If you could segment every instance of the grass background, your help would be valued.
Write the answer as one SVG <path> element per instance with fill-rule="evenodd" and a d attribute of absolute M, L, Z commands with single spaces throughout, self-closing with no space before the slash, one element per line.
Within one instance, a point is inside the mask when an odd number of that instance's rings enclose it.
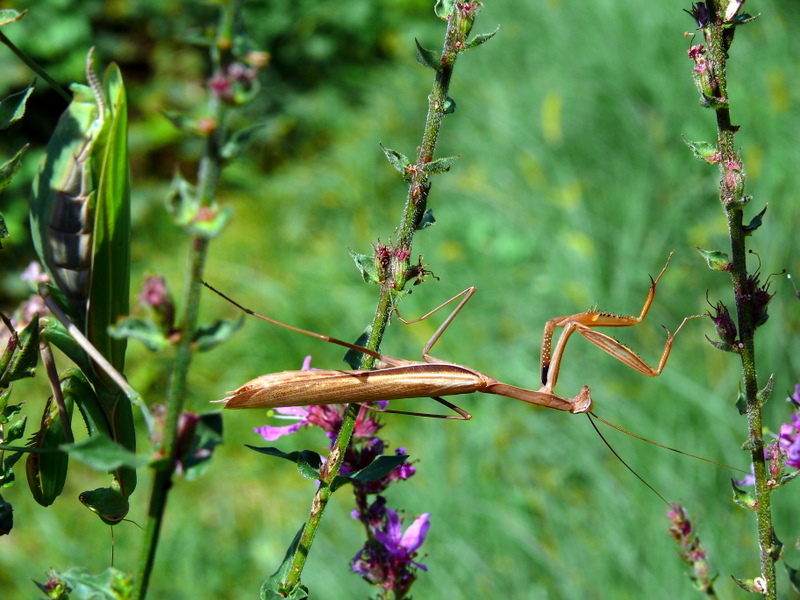
<path fill-rule="evenodd" d="M 695 160 L 679 138 L 714 139 L 714 113 L 701 109 L 690 77 L 688 4 L 672 1 L 639 5 L 611 0 L 576 5 L 553 0 L 534 3 L 486 2 L 475 32 L 501 28 L 496 40 L 460 58 L 450 92 L 459 108 L 445 119 L 438 155 L 462 155 L 448 174 L 434 179 L 430 203 L 438 224 L 419 233 L 414 249 L 437 275 L 402 301 L 404 315 L 419 315 L 472 284 L 480 291 L 437 346 L 437 356 L 470 365 L 511 384 L 536 387 L 541 327 L 546 319 L 593 306 L 623 314 L 639 313 L 650 275 L 656 275 L 672 249 L 676 253 L 646 323 L 618 336 L 652 363 L 661 353 L 664 325 L 673 330 L 684 316 L 707 311 L 706 296 L 733 305 L 727 277 L 707 269 L 694 247 L 727 249 L 724 217 L 716 199 L 716 171 Z M 379 3 L 352 0 L 344 3 L 278 2 L 249 6 L 254 37 L 274 54 L 261 97 L 245 118 L 268 121 L 265 133 L 245 159 L 227 169 L 219 200 L 236 211 L 231 226 L 211 247 L 207 279 L 251 308 L 298 326 L 352 340 L 370 320 L 378 289 L 364 285 L 348 254 L 392 236 L 405 196 L 404 184 L 383 157 L 378 142 L 411 156 L 420 140 L 432 74 L 413 61 L 413 37 L 431 49 L 440 47 L 443 32 L 427 1 Z M 663 504 L 610 455 L 583 417 L 539 409 L 498 397 L 474 395 L 458 401 L 475 416 L 465 424 L 389 415 L 383 432 L 393 445 L 408 448 L 419 474 L 390 491 L 389 504 L 410 514 L 433 513 L 423 561 L 429 568 L 414 587 L 415 598 L 690 598 L 694 593 L 668 536 Z M 200 146 L 176 134 L 157 111 L 168 109 L 202 114 L 203 53 L 177 39 L 214 10 L 202 3 L 73 3 L 52 0 L 50 14 L 35 9 L 10 35 L 67 81 L 80 79 L 86 48 L 95 43 L 103 60 L 120 61 L 131 95 L 134 198 L 134 287 L 149 273 L 165 273 L 177 293 L 182 285 L 186 240 L 165 215 L 163 204 L 174 167 L 191 177 Z M 265 415 L 246 411 L 225 415 L 226 441 L 203 479 L 175 485 L 150 597 L 254 598 L 261 581 L 275 569 L 308 511 L 314 484 L 299 477 L 293 466 L 246 451 Z M 746 424 L 734 408 L 739 370 L 736 357 L 717 352 L 703 338 L 714 330 L 707 320 L 688 323 L 661 378 L 645 379 L 579 339 L 570 346 L 557 391 L 571 396 L 584 384 L 591 385 L 598 414 L 645 437 L 746 469 Z M 751 238 L 765 275 L 785 268 L 797 273 L 799 47 L 794 30 L 800 11 L 793 3 L 753 0 L 745 8 L 763 18 L 738 32 L 731 54 L 729 91 L 753 201 L 751 216 L 769 202 L 764 226 Z M 15 505 L 16 530 L 0 541 L 0 591 L 4 598 L 35 597 L 30 579 L 44 580 L 44 570 L 80 564 L 98 572 L 109 563 L 109 530 L 76 502 L 79 491 L 107 484 L 105 477 L 73 464 L 66 493 L 46 510 L 27 499 L 24 483 L 2 494 Z M 739 594 L 729 575 L 748 579 L 758 574 L 754 519 L 731 504 L 730 472 L 608 432 L 617 451 L 666 497 L 686 504 L 718 574 L 721 596 Z M 229 344 L 196 357 L 191 381 L 192 407 L 198 411 L 256 374 L 297 368 L 307 353 L 318 367 L 339 367 L 340 350 L 252 320 Z M 371 590 L 346 568 L 363 541 L 344 489 L 330 506 L 302 579 L 316 598 L 366 597 Z M 756 338 L 761 378 L 775 374 L 775 391 L 764 420 L 774 432 L 789 415 L 782 399 L 798 377 L 798 304 L 789 282 L 774 277 L 770 319 Z M 15 234 L 3 255 L 3 299 L 9 307 L 22 293 L 14 278 L 32 256 L 25 242 L 26 184 L 37 164 L 32 152 L 22 173 L 2 197 L 2 210 Z M 164 394 L 171 353 L 154 356 L 131 344 L 128 374 L 135 386 L 156 403 Z M 776 527 L 790 565 L 798 566 L 794 486 L 775 493 Z M 383 349 L 393 355 L 416 358 L 435 323 L 391 327 Z M 63 106 L 43 92 L 19 136 L 43 142 Z M 116 528 L 116 566 L 135 571 L 141 535 L 134 525 Z M 325 447 L 323 435 L 309 431 L 279 443 L 284 450 Z M 201 309 L 207 320 L 236 314 L 223 301 L 206 295 Z M 143 522 L 150 478 L 142 476 L 130 517 Z M 9 89 L 31 77 L 3 50 Z M 27 385 L 32 408 L 44 401 Z M 402 403 L 404 408 L 429 406 L 419 399 Z"/>

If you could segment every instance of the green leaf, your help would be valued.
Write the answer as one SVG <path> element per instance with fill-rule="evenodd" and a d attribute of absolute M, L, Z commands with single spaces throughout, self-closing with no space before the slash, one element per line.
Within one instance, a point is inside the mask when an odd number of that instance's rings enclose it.
<path fill-rule="evenodd" d="M 800 593 L 800 575 L 797 570 L 789 566 L 785 559 L 783 562 L 785 570 L 788 576 L 790 583 L 795 591 L 795 592 Z"/>
<path fill-rule="evenodd" d="M 432 209 L 427 209 L 417 226 L 416 229 L 419 230 L 432 226 L 436 223 L 433 213 Z"/>
<path fill-rule="evenodd" d="M 423 170 L 426 174 L 433 175 L 442 173 L 448 171 L 452 165 L 461 155 L 457 155 L 451 157 L 441 158 L 431 161 L 423 166 Z"/>
<path fill-rule="evenodd" d="M 4 26 L 17 21 L 23 17 L 29 11 L 25 10 L 21 12 L 21 13 L 13 9 L 2 9 L 0 12 L 0 27 Z"/>
<path fill-rule="evenodd" d="M 411 164 L 410 160 L 404 155 L 392 149 L 386 147 L 381 144 L 380 145 L 383 151 L 392 166 L 406 178 L 408 177 Z"/>
<path fill-rule="evenodd" d="M 382 455 L 377 457 L 368 466 L 356 472 L 344 475 L 338 475 L 331 484 L 332 491 L 335 491 L 347 483 L 369 483 L 380 479 L 405 462 L 408 457 L 407 455 Z"/>
<path fill-rule="evenodd" d="M 452 14 L 455 9 L 455 0 L 437 0 L 434 9 L 435 14 L 441 19 L 446 19 Z"/>
<path fill-rule="evenodd" d="M 69 428 L 69 423 L 64 424 L 55 402 L 50 398 L 47 403 L 43 412 L 41 426 L 39 430 L 29 442 L 28 446 L 40 450 L 51 450 L 46 453 L 29 453 L 26 460 L 26 471 L 29 487 L 36 502 L 44 506 L 50 506 L 63 490 L 67 474 L 69 459 L 68 455 L 58 450 L 66 439 L 65 426 Z M 71 419 L 74 404 L 65 397 L 66 415 Z"/>
<path fill-rule="evenodd" d="M 766 211 L 767 211 L 768 205 L 765 205 L 764 209 L 761 211 L 750 221 L 748 225 L 743 226 L 743 230 L 746 236 L 750 235 L 762 225 L 762 219 Z"/>
<path fill-rule="evenodd" d="M 364 353 L 350 348 L 343 356 L 343 361 L 353 369 L 360 369 L 364 358 Z M 372 328 L 370 323 L 365 329 L 359 337 L 354 342 L 355 345 L 364 346 L 366 345 L 371 334 Z"/>
<path fill-rule="evenodd" d="M 20 379 L 34 376 L 39 354 L 39 316 L 35 315 L 33 319 L 23 330 L 17 334 L 16 338 L 12 335 L 0 360 L 0 388 L 5 387 L 11 382 Z"/>
<path fill-rule="evenodd" d="M 319 479 L 319 470 L 323 462 L 321 456 L 317 453 L 309 450 L 295 451 L 289 453 L 285 453 L 274 447 L 258 447 L 247 445 L 245 446 L 260 453 L 288 460 L 297 464 L 298 470 L 303 477 L 307 479 Z"/>
<path fill-rule="evenodd" d="M 731 263 L 727 254 L 721 251 L 711 250 L 704 250 L 697 246 L 696 249 L 703 257 L 706 261 L 709 268 L 716 271 L 730 271 L 731 267 Z"/>
<path fill-rule="evenodd" d="M 144 344 L 149 351 L 158 352 L 171 345 L 169 339 L 163 334 L 158 326 L 151 321 L 133 317 L 127 317 L 118 322 L 117 324 L 109 328 L 109 332 L 112 337 L 123 337 L 136 340 Z"/>
<path fill-rule="evenodd" d="M 684 136 L 681 136 L 686 145 L 690 148 L 694 156 L 700 160 L 709 164 L 715 164 L 720 162 L 721 156 L 715 144 L 703 141 L 692 141 Z"/>
<path fill-rule="evenodd" d="M 756 398 L 762 408 L 767 401 L 771 395 L 773 387 L 773 382 L 774 380 L 773 375 L 770 375 L 769 379 L 763 388 L 756 393 Z"/>
<path fill-rule="evenodd" d="M 478 34 L 465 44 L 462 50 L 463 51 L 469 50 L 474 48 L 483 44 L 492 38 L 499 32 L 500 26 L 498 25 L 496 29 L 492 33 L 484 34 Z"/>
<path fill-rule="evenodd" d="M 756 500 L 752 493 L 737 487 L 732 479 L 733 497 L 734 502 L 741 507 L 751 510 L 755 510 L 756 504 Z"/>
<path fill-rule="evenodd" d="M 349 252 L 361 274 L 363 279 L 367 283 L 374 283 L 379 284 L 380 282 L 377 269 L 374 258 L 373 256 L 357 253 L 352 250 L 348 249 Z"/>
<path fill-rule="evenodd" d="M 127 99 L 121 73 L 117 64 L 112 64 L 107 69 L 104 80 L 108 103 L 108 126 L 103 130 L 107 137 L 98 139 L 97 149 L 100 154 L 96 159 L 93 154 L 92 161 L 98 161 L 99 180 L 97 190 L 94 231 L 94 247 L 86 334 L 90 341 L 119 372 L 123 372 L 127 339 L 112 338 L 107 329 L 129 313 L 131 221 L 129 168 L 127 134 Z M 111 387 L 117 387 L 102 373 L 101 377 Z"/>
<path fill-rule="evenodd" d="M 10 95 L 0 100 L 0 129 L 6 129 L 12 124 L 22 118 L 25 112 L 26 103 L 35 86 L 35 79 L 32 84 L 19 92 Z"/>
<path fill-rule="evenodd" d="M 133 575 L 116 569 L 112 567 L 99 574 L 92 574 L 84 567 L 74 567 L 63 573 L 52 571 L 47 574 L 48 578 L 47 585 L 36 582 L 42 592 L 50 594 L 53 587 L 58 586 L 71 598 L 87 600 L 120 600 L 132 598 L 133 590 Z M 66 598 L 66 595 L 54 596 L 60 598 Z"/>
<path fill-rule="evenodd" d="M 10 445 L 15 441 L 23 437 L 27 422 L 27 415 L 21 419 L 17 420 L 13 425 L 5 429 L 4 433 L 3 444 Z M 15 406 L 21 406 L 20 404 Z"/>
<path fill-rule="evenodd" d="M 300 551 L 300 541 L 305 528 L 305 524 L 300 527 L 296 534 L 285 555 L 279 567 L 262 585 L 260 589 L 260 600 L 305 600 L 308 596 L 308 590 L 302 585 L 298 583 L 294 589 L 288 590 L 283 586 L 283 582 L 287 580 L 290 574 L 293 564 L 295 555 Z"/>
<path fill-rule="evenodd" d="M 151 457 L 143 455 L 137 455 L 105 435 L 95 435 L 81 442 L 72 444 L 63 444 L 59 447 L 71 456 L 94 469 L 101 471 L 111 471 L 123 466 L 135 469 L 151 464 Z"/>
<path fill-rule="evenodd" d="M 0 191 L 5 189 L 21 166 L 21 161 L 22 157 L 30 145 L 26 144 L 8 161 L 0 165 Z M 0 238 L 8 238 L 8 231 L 0 214 L 0 221 L 2 221 L 2 232 L 0 232 Z M 0 250 L 2 247 L 0 244 Z"/>
<path fill-rule="evenodd" d="M 255 133 L 265 128 L 266 123 L 260 123 L 237 131 L 232 134 L 230 138 L 223 146 L 220 152 L 222 158 L 229 161 L 239 157 L 249 146 Z"/>
<path fill-rule="evenodd" d="M 735 402 L 735 406 L 740 415 L 747 415 L 747 404 L 746 399 L 743 388 L 740 381 L 737 392 L 737 397 Z"/>
<path fill-rule="evenodd" d="M 416 59 L 418 63 L 425 67 L 430 68 L 437 72 L 440 72 L 442 67 L 440 58 L 437 52 L 426 49 L 423 47 L 415 37 L 416 51 Z"/>
<path fill-rule="evenodd" d="M 195 343 L 198 350 L 207 350 L 229 339 L 235 332 L 241 328 L 244 322 L 244 313 L 234 321 L 226 319 L 220 319 L 211 324 L 198 327 L 193 337 L 193 342 Z"/>

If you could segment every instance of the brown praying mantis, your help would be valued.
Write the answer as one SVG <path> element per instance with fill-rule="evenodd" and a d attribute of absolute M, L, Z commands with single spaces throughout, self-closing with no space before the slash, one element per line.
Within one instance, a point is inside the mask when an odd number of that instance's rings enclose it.
<path fill-rule="evenodd" d="M 472 368 L 430 356 L 430 350 L 476 291 L 476 287 L 468 288 L 420 318 L 406 323 L 422 321 L 450 303 L 460 299 L 455 308 L 427 342 L 422 352 L 423 361 L 412 361 L 391 356 L 329 336 L 301 329 L 256 313 L 244 307 L 206 283 L 207 287 L 248 314 L 287 329 L 353 350 L 378 359 L 376 370 L 304 370 L 265 374 L 245 383 L 222 400 L 226 409 L 269 408 L 326 404 L 364 403 L 397 399 L 430 397 L 454 411 L 457 415 L 441 415 L 390 410 L 384 412 L 463 420 L 468 420 L 473 415 L 441 397 L 476 392 L 494 394 L 549 408 L 575 413 L 591 412 L 593 405 L 589 388 L 585 385 L 574 398 L 564 398 L 554 393 L 565 347 L 572 334 L 577 332 L 600 349 L 646 376 L 657 377 L 666 365 L 675 337 L 686 322 L 704 315 L 685 317 L 673 334 L 667 330 L 667 340 L 657 367 L 651 367 L 629 348 L 610 336 L 595 330 L 599 327 L 630 327 L 639 324 L 646 316 L 654 299 L 657 285 L 669 265 L 671 254 L 657 278 L 651 280 L 650 289 L 639 316 L 621 316 L 593 309 L 581 313 L 549 319 L 545 325 L 541 356 L 541 387 L 537 390 L 524 389 L 503 383 Z M 563 330 L 553 349 L 552 340 L 556 327 Z"/>

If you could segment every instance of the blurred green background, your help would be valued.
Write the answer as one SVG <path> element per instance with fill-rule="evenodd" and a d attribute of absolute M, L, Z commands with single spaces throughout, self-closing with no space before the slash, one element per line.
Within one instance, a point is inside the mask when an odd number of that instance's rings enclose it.
<path fill-rule="evenodd" d="M 417 234 L 415 250 L 441 280 L 430 279 L 402 302 L 404 316 L 420 315 L 471 284 L 480 290 L 435 349 L 438 356 L 475 367 L 508 383 L 536 388 L 541 327 L 552 316 L 598 307 L 621 314 L 638 314 L 649 284 L 673 249 L 676 253 L 646 323 L 618 336 L 652 363 L 661 355 L 665 326 L 673 330 L 684 316 L 707 311 L 706 296 L 733 305 L 728 277 L 709 270 L 694 248 L 728 249 L 725 219 L 716 199 L 717 171 L 695 160 L 680 139 L 714 140 L 714 114 L 701 108 L 690 75 L 688 2 L 487 2 L 474 32 L 501 30 L 493 41 L 459 59 L 450 93 L 459 108 L 444 121 L 438 156 L 462 155 L 448 174 L 434 178 L 430 202 L 438 224 Z M 363 283 L 346 249 L 368 253 L 372 243 L 392 237 L 405 197 L 404 184 L 385 159 L 378 142 L 411 156 L 420 142 L 432 74 L 414 62 L 414 37 L 428 48 L 440 48 L 444 30 L 429 0 L 323 2 L 278 0 L 247 4 L 249 32 L 273 58 L 262 74 L 263 92 L 240 119 L 268 124 L 244 160 L 226 170 L 218 201 L 236 210 L 231 226 L 212 245 L 206 279 L 255 310 L 304 328 L 354 340 L 371 318 L 378 289 Z M 497 397 L 474 395 L 457 401 L 475 416 L 466 424 L 388 415 L 383 435 L 416 459 L 417 476 L 389 491 L 389 505 L 411 514 L 433 513 L 415 598 L 691 598 L 695 594 L 667 533 L 664 505 L 610 454 L 583 417 L 545 410 Z M 26 19 L 4 31 L 62 82 L 82 81 L 86 50 L 94 44 L 99 62 L 118 61 L 130 93 L 134 228 L 134 289 L 151 273 L 164 273 L 177 294 L 182 290 L 187 240 L 165 214 L 164 203 L 174 169 L 193 180 L 201 143 L 183 138 L 160 113 L 165 110 L 203 116 L 207 58 L 182 38 L 216 22 L 214 2 L 38 0 L 0 6 L 32 9 Z M 266 422 L 258 410 L 225 414 L 226 441 L 202 480 L 178 483 L 172 493 L 151 598 L 253 598 L 306 517 L 314 488 L 293 466 L 243 449 L 260 441 L 251 429 Z M 753 199 L 750 217 L 769 203 L 763 227 L 750 239 L 765 275 L 785 269 L 800 275 L 796 246 L 800 77 L 800 4 L 753 0 L 745 8 L 763 17 L 737 33 L 731 53 L 729 92 Z M 558 391 L 569 396 L 590 384 L 598 414 L 644 437 L 746 469 L 746 421 L 735 412 L 739 361 L 712 348 L 703 337 L 714 333 L 708 319 L 686 325 L 663 376 L 647 380 L 578 338 L 568 350 Z M 110 552 L 110 531 L 76 501 L 79 491 L 106 484 L 106 477 L 73 463 L 67 491 L 51 509 L 33 504 L 23 482 L 2 494 L 15 505 L 15 531 L 0 540 L 0 594 L 4 598 L 36 597 L 30 579 L 44 580 L 44 570 L 80 564 L 96 571 L 106 568 Z M 617 451 L 664 496 L 687 505 L 718 573 L 721 596 L 740 594 L 728 575 L 749 579 L 758 573 L 754 518 L 731 503 L 730 472 L 606 431 Z M 317 367 L 339 368 L 340 350 L 251 319 L 232 341 L 194 359 L 191 408 L 206 412 L 212 401 L 258 374 L 297 368 L 308 353 Z M 22 170 L 0 203 L 13 235 L 2 254 L 0 301 L 7 312 L 25 296 L 18 275 L 33 257 L 26 229 L 27 196 L 38 156 L 65 104 L 41 84 L 22 123 L 1 141 L 4 160 L 25 141 L 33 143 Z M 343 489 L 329 508 L 303 578 L 314 597 L 332 600 L 368 596 L 371 591 L 347 566 L 363 542 L 360 526 L 349 517 L 349 493 Z M 774 277 L 770 319 L 757 333 L 761 381 L 774 374 L 776 387 L 764 421 L 774 432 L 790 413 L 783 399 L 800 375 L 796 340 L 800 307 L 788 280 Z M 127 376 L 152 403 L 163 399 L 171 354 L 154 355 L 131 343 Z M 799 565 L 795 485 L 774 494 L 777 529 L 790 565 Z M 383 350 L 415 359 L 437 323 L 392 325 Z M 135 571 L 142 534 L 126 522 L 116 528 L 116 566 Z M 27 84 L 33 76 L 3 47 L 2 96 Z M 327 439 L 315 430 L 279 442 L 281 449 L 323 449 Z M 234 308 L 206 294 L 201 311 L 207 320 L 235 316 Z M 130 518 L 143 523 L 150 477 L 142 477 Z M 27 383 L 34 416 L 47 393 Z M 402 403 L 409 410 L 429 408 L 425 399 Z"/>

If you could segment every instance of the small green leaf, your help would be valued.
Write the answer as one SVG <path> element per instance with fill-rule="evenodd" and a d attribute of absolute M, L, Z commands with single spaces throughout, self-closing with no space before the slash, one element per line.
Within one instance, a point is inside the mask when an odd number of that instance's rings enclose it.
<path fill-rule="evenodd" d="M 19 420 L 9 427 L 5 429 L 4 434 L 3 443 L 6 445 L 10 445 L 15 441 L 20 439 L 23 437 L 27 422 L 27 416 Z"/>
<path fill-rule="evenodd" d="M 720 162 L 721 156 L 715 144 L 703 141 L 694 142 L 683 136 L 681 137 L 685 143 L 690 149 L 695 157 L 709 164 L 715 164 Z"/>
<path fill-rule="evenodd" d="M 249 146 L 255 133 L 264 128 L 267 124 L 261 123 L 237 131 L 232 134 L 230 138 L 223 146 L 220 152 L 222 158 L 229 161 L 239 157 Z"/>
<path fill-rule="evenodd" d="M 67 474 L 69 459 L 68 455 L 59 449 L 66 439 L 65 426 L 55 402 L 50 397 L 43 412 L 41 426 L 28 445 L 34 449 L 51 451 L 44 453 L 29 453 L 26 460 L 26 471 L 29 487 L 36 502 L 44 506 L 50 506 L 63 490 Z M 65 397 L 67 417 L 71 419 L 74 404 Z"/>
<path fill-rule="evenodd" d="M 709 268 L 716 271 L 730 271 L 731 267 L 731 263 L 727 254 L 721 251 L 711 250 L 704 250 L 697 246 L 696 249 L 703 257 L 706 261 Z"/>
<path fill-rule="evenodd" d="M 332 491 L 335 491 L 347 483 L 369 483 L 380 479 L 405 462 L 408 457 L 407 455 L 382 455 L 377 457 L 368 466 L 356 472 L 344 475 L 338 475 L 331 484 Z"/>
<path fill-rule="evenodd" d="M 441 158 L 431 161 L 423 166 L 423 170 L 426 174 L 433 175 L 442 173 L 448 171 L 452 165 L 461 155 L 456 155 L 456 156 Z"/>
<path fill-rule="evenodd" d="M 210 349 L 227 340 L 237 331 L 241 328 L 244 322 L 244 314 L 242 314 L 234 321 L 227 319 L 220 319 L 211 324 L 198 327 L 193 337 L 193 341 L 197 349 L 202 351 Z"/>
<path fill-rule="evenodd" d="M 408 175 L 408 170 L 411 165 L 410 160 L 405 155 L 380 144 L 383 151 L 392 166 L 405 177 Z"/>
<path fill-rule="evenodd" d="M 350 348 L 343 356 L 343 362 L 344 362 L 353 369 L 360 369 L 364 358 L 364 353 Z M 362 333 L 354 342 L 355 345 L 364 346 L 366 345 L 371 334 L 372 328 L 371 324 L 369 324 Z"/>
<path fill-rule="evenodd" d="M 481 45 L 486 42 L 492 38 L 499 32 L 500 26 L 498 25 L 496 29 L 492 33 L 484 34 L 478 34 L 465 44 L 462 50 L 463 51 L 469 50 Z"/>
<path fill-rule="evenodd" d="M 425 67 L 430 68 L 437 72 L 441 71 L 441 61 L 437 52 L 423 48 L 415 37 L 416 51 L 416 59 L 418 63 Z"/>
<path fill-rule="evenodd" d="M 26 10 L 22 11 L 21 13 L 13 9 L 2 9 L 0 12 L 0 27 L 4 26 L 17 21 L 25 16 L 28 11 Z"/>
<path fill-rule="evenodd" d="M 740 349 L 728 343 L 723 341 L 713 340 L 707 336 L 705 336 L 706 340 L 713 346 L 719 350 L 726 352 L 735 353 L 739 353 Z"/>
<path fill-rule="evenodd" d="M 6 129 L 12 124 L 22 118 L 25 112 L 26 103 L 35 86 L 35 79 L 32 84 L 19 92 L 10 95 L 0 100 L 0 129 Z"/>
<path fill-rule="evenodd" d="M 743 230 L 746 236 L 751 234 L 762 225 L 762 219 L 769 205 L 765 205 L 764 209 L 757 214 L 749 223 L 748 225 L 743 226 Z"/>
<path fill-rule="evenodd" d="M 10 382 L 20 379 L 34 376 L 36 366 L 38 362 L 39 344 L 39 318 L 37 314 L 33 319 L 16 337 L 12 336 L 0 360 L 0 387 L 6 387 Z"/>
<path fill-rule="evenodd" d="M 773 386 L 773 375 L 770 376 L 766 384 L 762 389 L 757 392 L 756 397 L 758 401 L 760 406 L 762 406 L 766 403 L 770 396 L 772 392 Z"/>
<path fill-rule="evenodd" d="M 180 114 L 167 111 L 161 111 L 164 117 L 168 119 L 176 128 L 183 133 L 192 135 L 202 137 L 197 125 L 197 121 L 194 119 Z"/>
<path fill-rule="evenodd" d="M 780 480 L 773 489 L 776 489 L 785 485 L 792 481 L 800 475 L 800 470 L 796 470 L 790 472 L 783 475 Z"/>
<path fill-rule="evenodd" d="M 122 466 L 136 469 L 150 464 L 151 458 L 145 455 L 139 456 L 104 435 L 99 434 L 91 437 L 81 442 L 72 444 L 63 444 L 59 447 L 71 456 L 90 467 L 100 471 L 110 471 Z"/>
<path fill-rule="evenodd" d="M 361 274 L 363 279 L 367 283 L 374 283 L 379 284 L 380 282 L 377 269 L 375 264 L 374 257 L 363 254 L 357 253 L 352 250 L 348 249 L 349 252 Z"/>
<path fill-rule="evenodd" d="M 21 166 L 21 161 L 22 157 L 30 145 L 26 144 L 8 161 L 0 165 L 0 191 L 5 189 Z M 1 239 L 2 238 L 8 238 L 8 231 L 3 220 Z M 0 221 L 2 221 L 2 217 L 0 214 Z"/>
<path fill-rule="evenodd" d="M 283 584 L 288 578 L 294 563 L 294 557 L 300 551 L 300 541 L 305 528 L 305 524 L 301 526 L 287 550 L 281 564 L 274 574 L 264 581 L 260 589 L 260 600 L 304 600 L 309 597 L 307 588 L 299 583 L 293 590 L 286 590 Z"/>
<path fill-rule="evenodd" d="M 47 594 L 52 594 L 52 590 L 57 584 L 63 591 L 63 595 L 54 596 L 48 595 L 49 598 L 66 598 L 69 593 L 69 598 L 97 600 L 119 600 L 132 597 L 133 591 L 133 575 L 116 569 L 112 567 L 99 574 L 92 574 L 84 567 L 74 567 L 63 573 L 51 571 L 47 574 L 48 580 L 47 585 L 36 582 L 40 589 Z"/>
<path fill-rule="evenodd" d="M 788 576 L 790 582 L 795 592 L 800 593 L 800 575 L 797 570 L 789 566 L 785 559 L 783 562 L 785 570 Z"/>
<path fill-rule="evenodd" d="M 196 188 L 186 180 L 178 170 L 176 170 L 172 180 L 167 198 L 167 209 L 176 224 L 184 226 L 191 222 L 192 217 L 196 214 L 199 203 Z"/>
<path fill-rule="evenodd" d="M 436 223 L 433 213 L 432 209 L 427 209 L 417 226 L 416 229 L 419 230 L 432 226 Z"/>
<path fill-rule="evenodd" d="M 746 399 L 743 388 L 740 381 L 737 392 L 737 397 L 735 402 L 735 406 L 737 409 L 740 415 L 747 415 L 747 404 Z"/>
<path fill-rule="evenodd" d="M 109 328 L 109 334 L 115 338 L 121 338 L 123 337 L 136 340 L 144 344 L 149 351 L 158 352 L 171 345 L 169 339 L 164 335 L 156 324 L 151 321 L 133 317 L 128 317 L 123 319 L 115 325 Z"/>
<path fill-rule="evenodd" d="M 10 396 L 10 389 L 7 389 L 0 392 L 0 424 L 6 424 L 17 414 L 21 412 L 24 402 L 22 403 L 12 405 L 8 404 L 8 399 Z"/>
<path fill-rule="evenodd" d="M 756 504 L 756 500 L 752 493 L 738 487 L 733 480 L 731 482 L 733 490 L 733 499 L 736 504 L 743 508 L 751 510 L 755 510 Z"/>
<path fill-rule="evenodd" d="M 317 453 L 309 450 L 295 451 L 289 453 L 285 453 L 274 447 L 258 447 L 247 445 L 245 446 L 260 453 L 288 460 L 297 464 L 298 470 L 303 477 L 307 479 L 319 479 L 319 469 L 322 465 L 322 457 Z"/>
<path fill-rule="evenodd" d="M 446 19 L 452 14 L 455 9 L 455 0 L 437 0 L 434 9 L 435 14 L 441 19 Z"/>

